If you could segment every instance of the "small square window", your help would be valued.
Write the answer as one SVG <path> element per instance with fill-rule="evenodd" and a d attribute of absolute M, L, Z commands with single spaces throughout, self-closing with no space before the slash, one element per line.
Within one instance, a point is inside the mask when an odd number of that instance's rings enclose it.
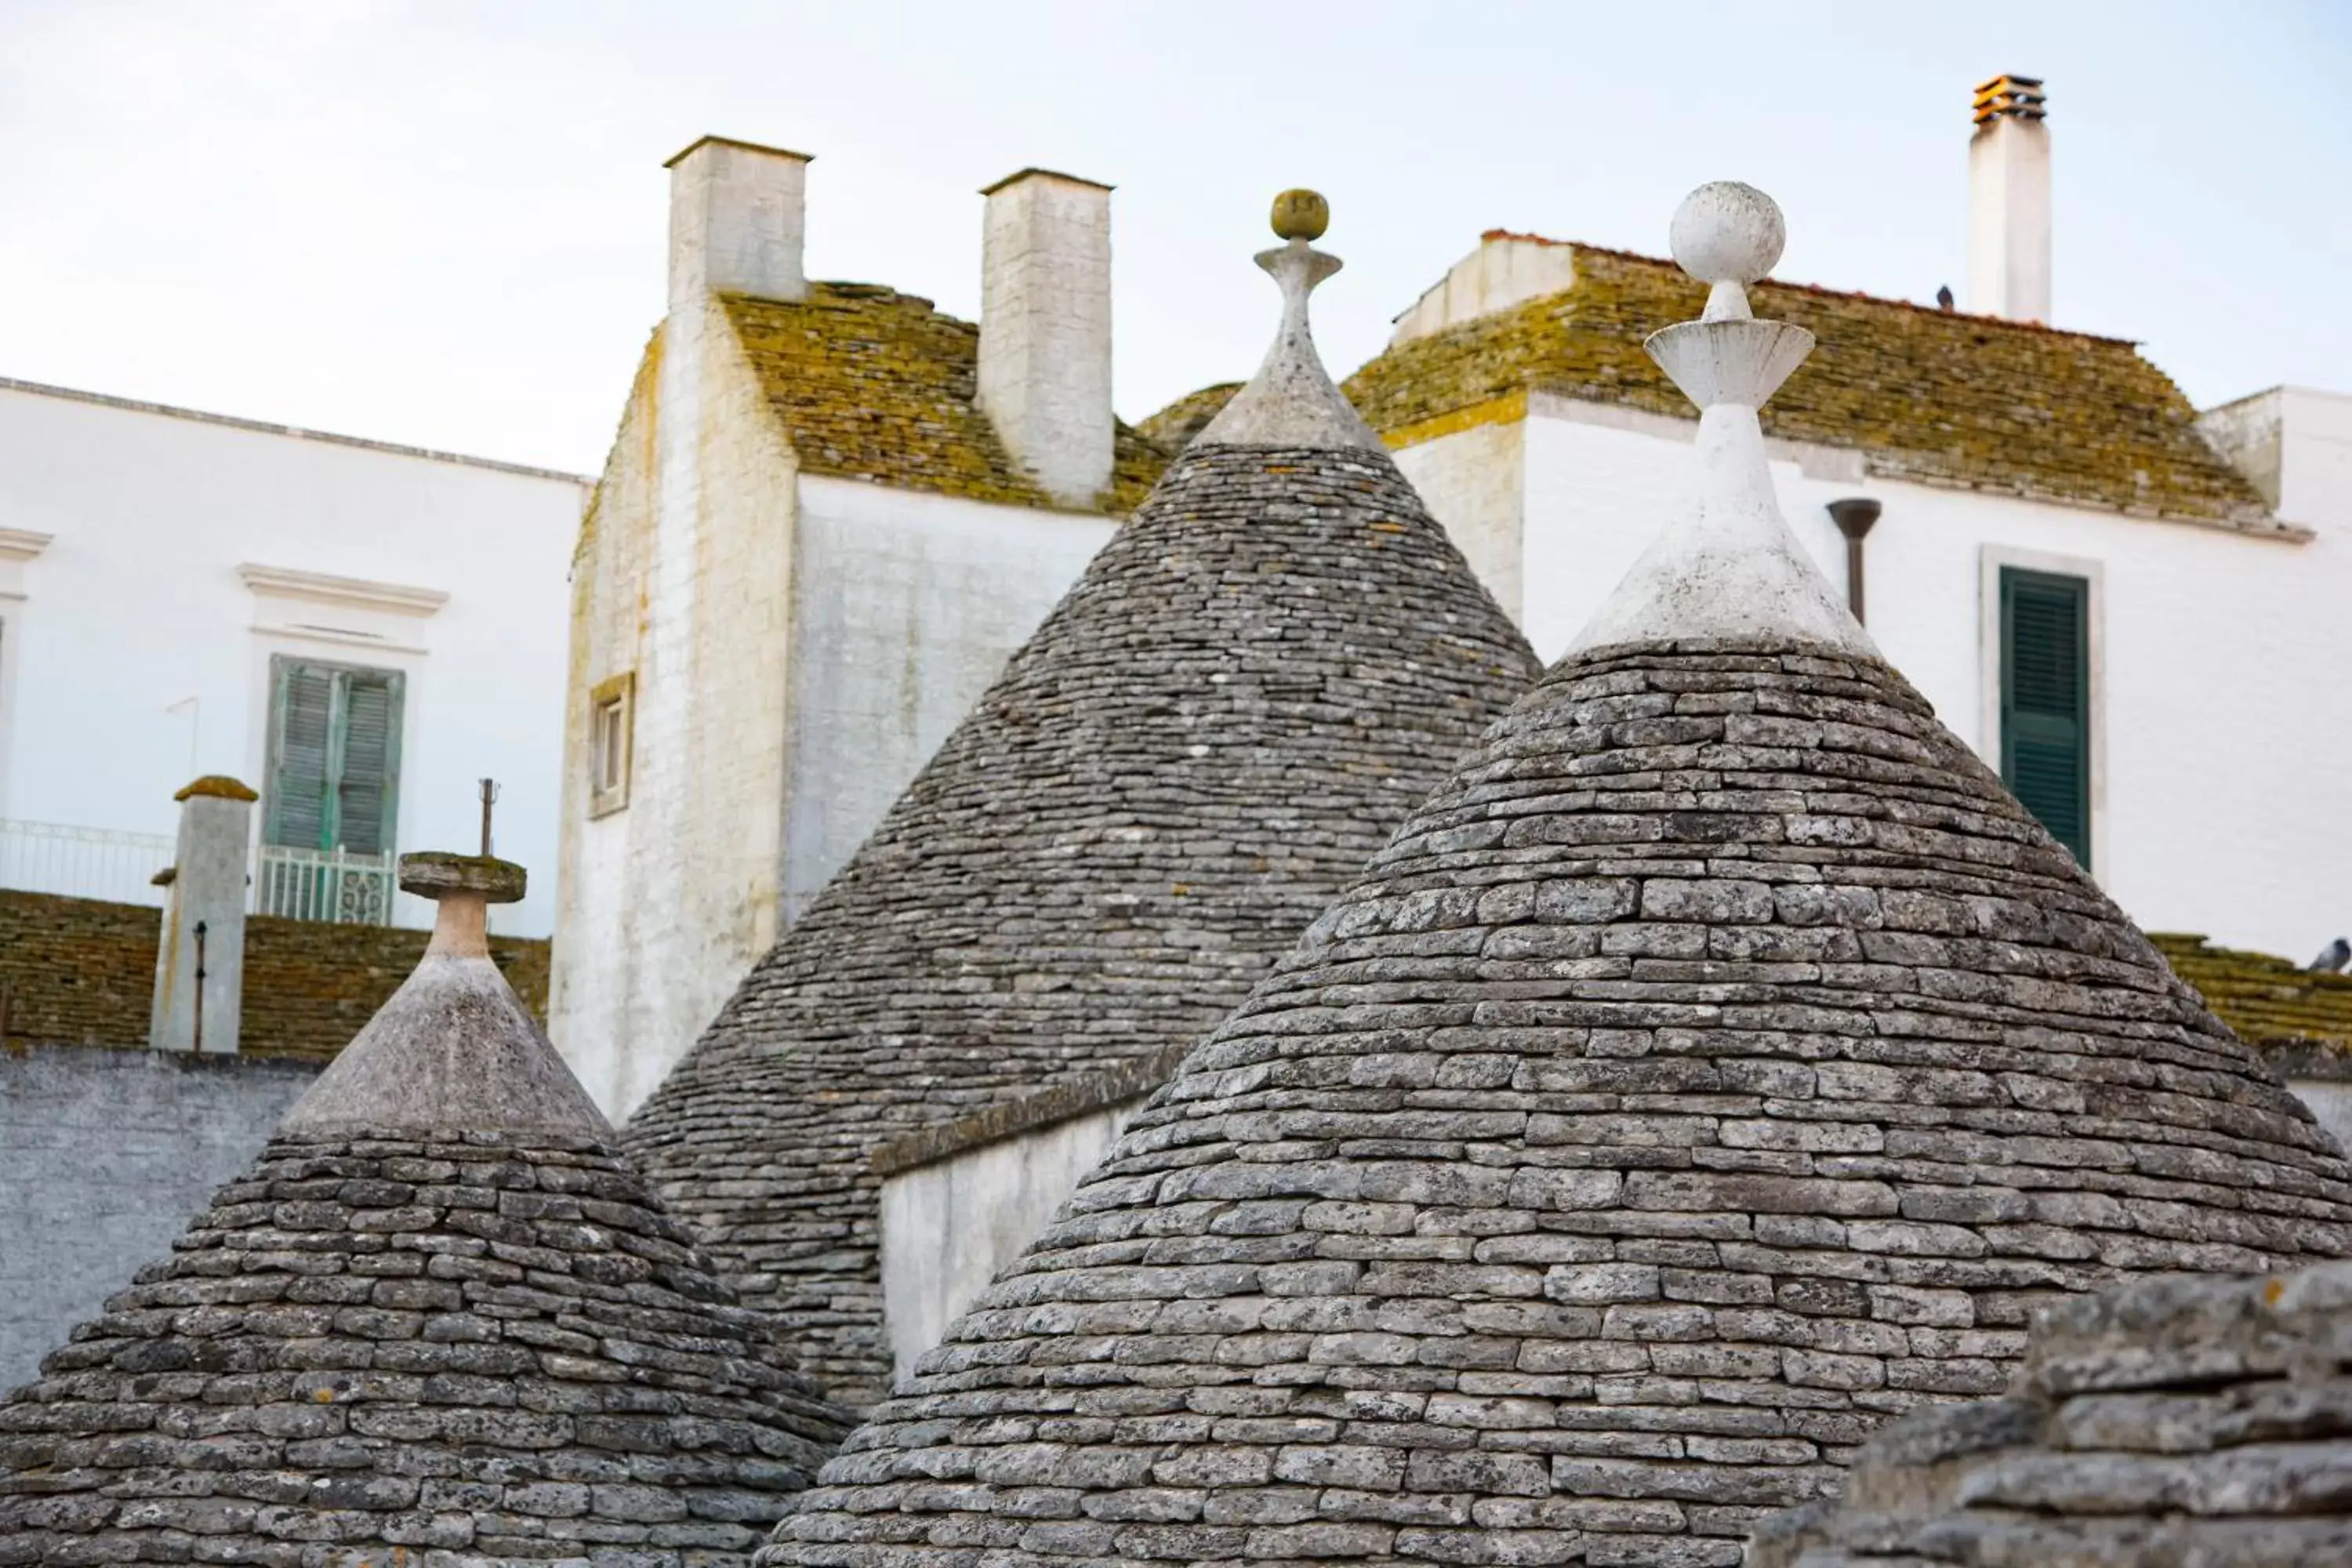
<path fill-rule="evenodd" d="M 625 673 L 600 683 L 592 690 L 590 719 L 590 817 L 601 816 L 623 808 L 627 803 L 632 760 L 634 675 Z"/>

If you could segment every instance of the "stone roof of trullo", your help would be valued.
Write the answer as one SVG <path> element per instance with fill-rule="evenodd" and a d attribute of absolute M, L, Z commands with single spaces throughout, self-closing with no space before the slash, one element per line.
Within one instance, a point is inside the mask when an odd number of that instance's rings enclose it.
<path fill-rule="evenodd" d="M 978 1548 L 1008 1563 L 1054 1557 L 1730 1563 L 1760 1513 L 1819 1495 L 1879 1421 L 1913 1405 L 1998 1392 L 2036 1305 L 2139 1270 L 2235 1269 L 2352 1248 L 2352 1172 L 2308 1115 L 1900 678 L 1877 660 L 1788 646 L 1655 642 L 1570 656 L 1487 736 L 1237 1013 L 1201 1043 L 1033 1246 L 920 1362 L 785 1521 L 763 1563 L 944 1565 Z"/>
<path fill-rule="evenodd" d="M 2299 538 L 2299 531 L 2274 521 L 2257 490 L 2194 428 L 2195 410 L 2175 384 L 2127 342 L 1815 287 L 1766 282 L 1756 289 L 1756 312 L 1812 330 L 1822 345 L 1761 413 L 1768 437 L 1862 451 L 1873 474 Z M 1696 316 L 1705 291 L 1664 260 L 1569 242 L 1576 261 L 1573 286 L 1389 348 L 1346 380 L 1346 393 L 1391 447 L 1408 446 L 1474 426 L 1524 417 L 1530 392 L 1686 418 L 1689 405 L 1640 349 L 1643 336 L 1660 323 Z M 1208 386 L 1144 420 L 1146 430 L 1163 430 L 1179 409 L 1192 417 L 1223 389 Z"/>
<path fill-rule="evenodd" d="M 1816 1504 L 1765 1521 L 1750 1551 L 1750 1568 L 1933 1568 L 1937 1565 L 2065 1563 L 2095 1568 L 2272 1568 L 2352 1561 L 2352 1510 L 2344 1486 L 2352 1451 L 2352 1268 L 2338 1262 L 2277 1278 L 2156 1280 L 2059 1306 L 2036 1321 L 2017 1382 L 2004 1399 L 1918 1413 L 1889 1427 L 1866 1447 L 1841 1502 Z"/>
<path fill-rule="evenodd" d="M 1997 1390 L 2034 1304 L 2136 1272 L 2240 1268 L 2352 1250 L 2352 1170 L 2328 1137 L 1846 617 L 1777 510 L 1755 411 L 1812 345 L 1789 323 L 1751 318 L 1739 286 L 1769 269 L 1784 231 L 1769 196 L 1727 182 L 1696 190 L 1675 216 L 1676 249 L 1712 287 L 1704 318 L 1661 328 L 1646 346 L 1704 405 L 1691 502 L 1629 572 L 1567 655 L 1489 731 L 1241 1007 L 1185 1058 L 1057 1215 L 847 1442 L 759 1561 L 833 1568 L 946 1568 L 975 1559 L 1634 1563 L 1730 1568 L 1764 1510 L 1822 1496 L 1876 1424 L 1910 1405 Z"/>
<path fill-rule="evenodd" d="M 871 284 L 814 282 L 801 300 L 782 301 L 732 295 L 723 298 L 725 311 L 803 471 L 1010 504 L 1049 508 L 1055 504 L 1010 456 L 977 400 L 978 326 L 938 311 L 930 300 Z M 1122 516 L 1138 507 L 1166 465 L 1166 455 L 1123 423 L 1116 426 L 1113 476 L 1101 505 Z"/>
<path fill-rule="evenodd" d="M 809 910 L 752 973 L 705 1037 L 629 1123 L 629 1147 L 753 1300 L 796 1326 L 803 1364 L 847 1400 L 877 1398 L 889 1374 L 880 1312 L 873 1147 L 1008 1099 L 1191 1039 L 1229 1010 L 1535 670 L 1526 646 L 1389 460 L 1378 452 L 1197 446 L 1180 459 Z"/>
<path fill-rule="evenodd" d="M 797 1371 L 766 1320 L 742 1308 L 637 1173 L 487 955 L 436 949 L 295 1108 L 250 1171 L 220 1191 L 173 1247 L 44 1362 L 39 1378 L 0 1400 L 0 1564 L 28 1565 L 214 1562 L 301 1568 L 556 1561 L 719 1568 L 740 1563 L 847 1425 Z"/>
<path fill-rule="evenodd" d="M 2242 1038 L 2256 1046 L 2275 1072 L 2285 1078 L 2307 1072 L 2331 1077 L 2352 1077 L 2352 975 L 2309 971 L 2275 955 L 2217 947 L 2200 935 L 2151 932 L 2147 939 L 2214 1015 Z M 1190 1042 L 1084 1079 L 1063 1083 L 877 1147 L 871 1157 L 877 1172 L 886 1176 L 1027 1131 L 1142 1099 L 1174 1071 Z"/>

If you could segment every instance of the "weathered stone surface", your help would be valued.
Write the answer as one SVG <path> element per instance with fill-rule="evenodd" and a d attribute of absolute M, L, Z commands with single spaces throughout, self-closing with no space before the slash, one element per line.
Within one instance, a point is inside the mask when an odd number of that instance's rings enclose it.
<path fill-rule="evenodd" d="M 698 1045 L 625 1129 L 627 1147 L 745 1294 L 787 1324 L 806 1370 L 848 1404 L 879 1399 L 891 1373 L 878 1275 L 877 1150 L 1014 1099 L 1186 1043 L 1229 1012 L 1537 670 L 1526 645 L 1381 452 L 1199 444 L 1181 457 L 835 879 L 753 973 Z"/>
<path fill-rule="evenodd" d="M 1923 1568 L 1935 1564 L 2032 1564 L 2039 1568 L 2291 1568 L 2352 1558 L 2352 1264 L 2328 1263 L 2284 1278 L 2159 1279 L 2054 1306 L 2041 1319 L 2009 1399 L 1919 1413 L 1890 1426 L 1866 1447 L 1843 1501 L 1769 1520 L 1758 1531 L 1749 1560 L 1758 1568 Z"/>
<path fill-rule="evenodd" d="M 45 1361 L 41 1377 L 0 1403 L 0 1565 L 223 1562 L 320 1568 L 394 1563 L 466 1564 L 546 1560 L 649 1568 L 740 1563 L 845 1429 L 757 1314 L 741 1308 L 612 1148 L 592 1142 L 514 1141 L 486 1134 L 443 1141 L 279 1139 L 191 1226 L 173 1250 Z"/>
<path fill-rule="evenodd" d="M 845 1426 L 760 1317 L 741 1307 L 636 1173 L 488 955 L 481 887 L 446 887 L 425 957 L 351 1047 L 290 1111 L 258 1162 L 214 1197 L 173 1247 L 42 1363 L 40 1378 L 0 1400 L 0 1563 L 11 1567 L 200 1562 L 283 1568 L 478 1568 L 539 1561 L 592 1568 L 736 1568 Z"/>
<path fill-rule="evenodd" d="M 2134 1273 L 2217 1272 L 2352 1251 L 2352 1174 L 2329 1139 L 1898 676 L 1875 660 L 1758 644 L 1653 642 L 1569 658 L 1492 731 L 1234 1016 L 1199 1044 L 1051 1226 L 847 1444 L 761 1556 L 762 1563 L 908 1568 L 1081 1556 L 1732 1565 L 1767 1512 L 1829 1496 L 1869 1433 L 1901 1411 L 1998 1392 L 2016 1364 L 2032 1309 Z M 1302 1522 L 1112 1524 L 1141 1489 L 1207 1498 L 1272 1485 L 1289 1510 L 1380 1529 L 1310 1533 Z M 1016 1516 L 1017 1485 L 1064 1487 L 1100 1533 L 1055 1534 Z"/>

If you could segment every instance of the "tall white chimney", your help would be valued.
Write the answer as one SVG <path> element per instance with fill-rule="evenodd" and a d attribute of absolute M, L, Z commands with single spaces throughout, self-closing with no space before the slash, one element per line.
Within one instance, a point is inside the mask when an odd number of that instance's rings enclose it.
<path fill-rule="evenodd" d="M 668 295 L 671 310 L 698 310 L 708 292 L 733 292 L 776 300 L 795 300 L 804 295 L 803 254 L 805 169 L 811 158 L 802 153 L 707 135 L 667 162 L 671 176 Z"/>
<path fill-rule="evenodd" d="M 1969 155 L 1969 309 L 1979 313 L 2044 322 L 2050 318 L 2052 262 L 2051 153 L 2042 79 L 2005 74 L 1979 86 L 1974 96 L 1974 129 Z"/>
<path fill-rule="evenodd" d="M 985 188 L 982 302 L 977 374 L 978 399 L 1009 451 L 1057 502 L 1075 507 L 1090 505 L 1111 479 L 1114 439 L 1110 281 L 1109 185 L 1033 167 Z"/>

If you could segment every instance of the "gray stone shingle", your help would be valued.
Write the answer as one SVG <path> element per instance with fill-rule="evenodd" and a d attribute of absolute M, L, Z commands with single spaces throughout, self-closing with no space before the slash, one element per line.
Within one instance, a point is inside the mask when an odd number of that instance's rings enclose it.
<path fill-rule="evenodd" d="M 1901 1411 L 2000 1392 L 2036 1308 L 2136 1273 L 2248 1269 L 2352 1250 L 2352 1172 L 2309 1116 L 1902 679 L 1880 661 L 1771 643 L 1654 641 L 1565 658 L 1475 750 L 1236 1012 L 1194 1049 L 1049 1227 L 851 1438 L 760 1556 L 761 1563 L 904 1568 L 1056 1558 L 1733 1565 L 1759 1517 L 1829 1495 L 1867 1436 Z"/>
<path fill-rule="evenodd" d="M 614 1146 L 613 1135 L 492 961 L 482 930 L 487 901 L 520 895 L 521 868 L 480 858 L 404 856 L 402 887 L 444 900 L 433 940 L 416 970 L 295 1106 L 252 1168 L 216 1193 L 172 1248 L 43 1362 L 38 1379 L 0 1399 L 0 1564 L 19 1568 L 202 1562 L 277 1568 L 481 1568 L 542 1562 L 581 1568 L 737 1568 L 848 1424 L 796 1370 L 767 1322 L 742 1307 Z"/>
<path fill-rule="evenodd" d="M 1750 1551 L 1756 1568 L 1909 1568 L 2015 1563 L 2145 1568 L 2285 1568 L 2352 1559 L 2352 1380 L 2343 1373 L 2352 1352 L 2352 1265 L 2331 1262 L 2284 1277 L 2157 1280 L 2063 1304 L 2039 1322 L 2013 1387 L 2004 1399 L 1920 1412 L 1890 1426 L 1865 1447 L 1844 1498 L 1765 1521 Z"/>
<path fill-rule="evenodd" d="M 748 979 L 703 1038 L 625 1130 L 629 1149 L 744 1293 L 787 1325 L 807 1370 L 853 1405 L 880 1398 L 890 1376 L 878 1274 L 877 1146 L 1189 1040 L 1224 1016 L 1536 671 L 1526 645 L 1382 452 L 1196 444 L 1108 544 L 841 873 Z"/>

